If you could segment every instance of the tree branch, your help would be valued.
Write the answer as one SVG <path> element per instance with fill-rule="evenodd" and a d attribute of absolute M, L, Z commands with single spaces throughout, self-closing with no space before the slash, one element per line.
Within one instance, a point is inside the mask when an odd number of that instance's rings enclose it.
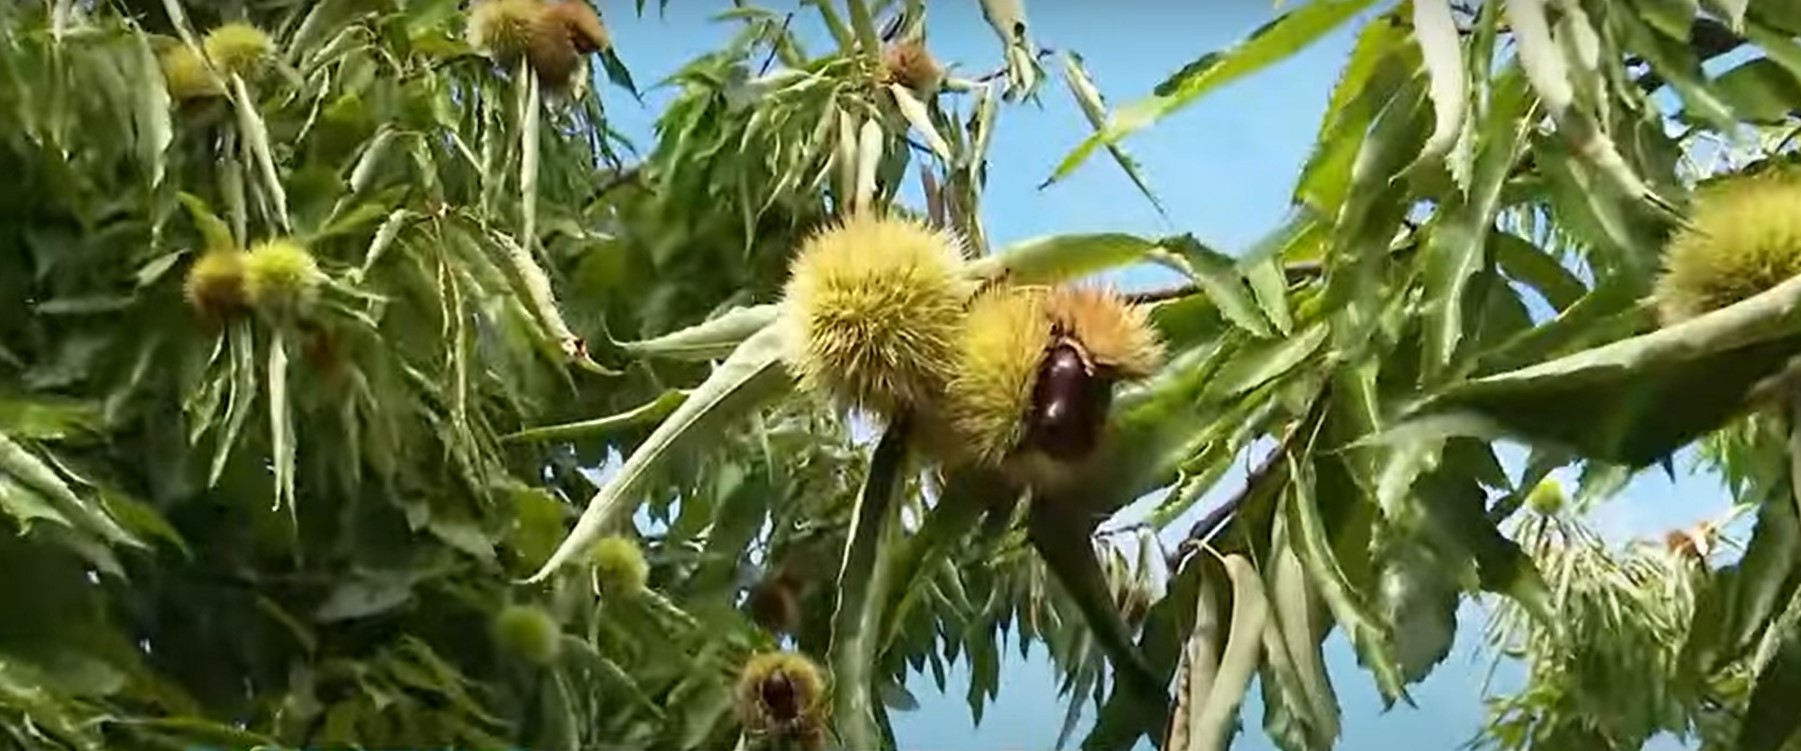
<path fill-rule="evenodd" d="M 1200 292 L 1198 285 L 1191 282 L 1122 295 L 1126 301 L 1133 304 L 1148 304 L 1188 297 Z M 1282 269 L 1289 284 L 1300 283 L 1320 276 L 1325 268 L 1317 260 L 1283 265 Z"/>
<path fill-rule="evenodd" d="M 1261 486 L 1279 476 L 1287 466 L 1284 460 L 1289 454 L 1302 426 L 1311 421 L 1311 407 L 1308 416 L 1296 419 L 1289 426 L 1277 446 L 1248 473 L 1244 484 L 1238 492 L 1204 515 L 1191 526 L 1186 536 L 1167 557 L 1166 561 L 1172 571 L 1178 570 L 1186 556 L 1212 540 Z"/>
<path fill-rule="evenodd" d="M 1291 428 L 1284 441 L 1247 474 L 1245 484 L 1238 492 L 1204 515 L 1191 526 L 1186 536 L 1170 553 L 1166 561 L 1171 571 L 1177 571 L 1186 557 L 1206 544 L 1223 528 L 1261 485 L 1279 473 L 1286 464 L 1281 461 L 1286 455 L 1289 441 L 1296 432 Z"/>

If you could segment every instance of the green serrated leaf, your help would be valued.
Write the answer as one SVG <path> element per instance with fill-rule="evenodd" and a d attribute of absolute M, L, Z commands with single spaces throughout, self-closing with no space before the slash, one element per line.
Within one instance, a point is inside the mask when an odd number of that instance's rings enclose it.
<path fill-rule="evenodd" d="M 1283 509 L 1284 518 L 1297 538 L 1296 552 L 1339 625 L 1345 630 L 1365 669 L 1372 672 L 1385 703 L 1408 699 L 1391 633 L 1372 611 L 1363 592 L 1359 592 L 1347 578 L 1331 546 L 1313 490 L 1311 461 L 1298 460 L 1292 454 L 1288 458 L 1291 492 L 1284 497 Z"/>
<path fill-rule="evenodd" d="M 1532 100 L 1519 76 L 1505 76 L 1494 86 L 1489 114 L 1481 130 L 1482 147 L 1468 194 L 1453 197 L 1429 237 L 1425 251 L 1426 349 L 1425 371 L 1429 380 L 1453 364 L 1466 331 L 1464 313 L 1471 281 L 1487 263 L 1488 236 L 1493 225 L 1504 183 L 1525 144 Z"/>
<path fill-rule="evenodd" d="M 1379 19 L 1364 26 L 1353 48 L 1351 56 L 1334 87 L 1312 149 L 1297 181 L 1292 201 L 1315 212 L 1328 224 L 1337 217 L 1350 193 L 1351 168 L 1373 121 L 1404 83 L 1412 77 L 1418 64 L 1408 55 L 1418 48 L 1406 43 L 1406 34 L 1401 25 Z M 1301 214 L 1296 219 L 1311 220 L 1311 215 Z"/>
<path fill-rule="evenodd" d="M 1173 261 L 1194 280 L 1201 290 L 1226 318 L 1242 329 L 1258 337 L 1271 337 L 1271 329 L 1235 261 L 1230 257 L 1201 243 L 1190 236 L 1185 235 L 1165 241 L 1164 245 L 1177 249 L 1181 255 L 1173 256 Z"/>
<path fill-rule="evenodd" d="M 228 251 L 236 248 L 240 245 L 234 238 L 231 228 L 213 212 L 203 199 L 188 193 L 183 192 L 178 195 L 179 200 L 188 211 L 197 228 L 201 233 L 205 246 L 204 250 L 208 252 Z"/>
<path fill-rule="evenodd" d="M 1318 0 L 1287 13 L 1264 25 L 1231 49 L 1202 56 L 1157 86 L 1151 97 L 1129 104 L 1115 112 L 1101 132 L 1091 135 L 1061 161 L 1047 183 L 1065 178 L 1083 163 L 1101 145 L 1118 143 L 1126 137 L 1194 103 L 1210 91 L 1286 59 L 1368 7 L 1373 0 Z"/>
<path fill-rule="evenodd" d="M 1045 284 L 1079 278 L 1139 261 L 1161 246 L 1140 236 L 1118 233 L 1044 235 L 1020 241 L 970 263 L 966 272 L 974 277 L 990 279 L 1003 278 L 1018 284 Z"/>
<path fill-rule="evenodd" d="M 1748 121 L 1775 125 L 1783 122 L 1801 101 L 1801 79 L 1773 58 L 1762 58 L 1745 62 L 1724 73 L 1713 82 L 1714 90 L 1739 118 Z"/>
<path fill-rule="evenodd" d="M 1494 232 L 1489 236 L 1490 253 L 1499 269 L 1511 279 L 1525 284 L 1536 290 L 1555 311 L 1564 312 L 1583 298 L 1589 289 L 1566 266 L 1544 249 L 1517 235 L 1506 232 Z"/>
<path fill-rule="evenodd" d="M 138 160 L 146 166 L 150 177 L 149 186 L 153 191 L 160 186 L 166 173 L 167 151 L 173 140 L 173 128 L 168 90 L 156 80 L 161 67 L 146 35 L 133 35 L 137 72 L 146 78 L 135 87 L 138 94 L 133 112 Z"/>
<path fill-rule="evenodd" d="M 1398 658 L 1402 674 L 1409 685 L 1418 683 L 1449 655 L 1455 639 L 1457 606 L 1460 590 L 1453 577 L 1456 571 L 1439 560 L 1433 551 L 1419 540 L 1402 538 L 1391 543 L 1380 573 L 1380 601 L 1385 619 L 1394 626 Z"/>
<path fill-rule="evenodd" d="M 1425 402 L 1410 413 L 1411 429 L 1466 435 L 1493 435 L 1497 430 L 1552 447 L 1566 447 L 1582 455 L 1637 467 L 1659 460 L 1696 437 L 1719 426 L 1753 400 L 1763 381 L 1784 371 L 1795 354 L 1801 354 L 1801 280 L 1791 280 L 1744 301 L 1671 326 L 1544 363 L 1463 383 Z"/>
<path fill-rule="evenodd" d="M 22 487 L 47 499 L 56 510 L 56 515 L 74 522 L 82 529 L 110 542 L 142 548 L 148 546 L 123 528 L 97 504 L 78 495 L 50 464 L 5 434 L 0 434 L 0 472 Z"/>
<path fill-rule="evenodd" d="M 1063 73 L 1065 82 L 1091 128 L 1098 132 L 1104 129 L 1108 115 L 1106 104 L 1102 95 L 1086 68 L 1080 55 L 1067 51 L 1063 56 Z M 1111 143 L 1106 145 L 1109 153 L 1141 193 L 1152 205 L 1160 215 L 1165 214 L 1164 206 L 1151 189 L 1138 163 L 1119 144 Z"/>
<path fill-rule="evenodd" d="M 1234 358 L 1223 366 L 1206 386 L 1208 398 L 1218 400 L 1233 398 L 1257 388 L 1289 372 L 1309 357 L 1323 345 L 1331 330 L 1322 322 L 1285 339 L 1254 343 L 1242 348 Z"/>

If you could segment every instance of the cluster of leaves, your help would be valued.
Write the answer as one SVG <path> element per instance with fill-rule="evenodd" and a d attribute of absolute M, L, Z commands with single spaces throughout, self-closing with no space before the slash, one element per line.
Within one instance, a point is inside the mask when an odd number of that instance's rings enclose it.
<path fill-rule="evenodd" d="M 1530 554 L 1499 528 L 1547 472 L 1580 463 L 1584 498 L 1608 496 L 1632 473 L 1740 416 L 1794 354 L 1793 285 L 1660 331 L 1645 305 L 1667 236 L 1682 226 L 1700 145 L 1762 127 L 1789 130 L 1764 94 L 1794 82 L 1796 18 L 1773 3 L 1703 9 L 1693 4 L 1522 0 L 1460 8 L 1429 0 L 1379 10 L 1374 2 L 1315 2 L 1290 10 L 1233 49 L 1201 57 L 1142 100 L 1111 114 L 1084 99 L 1098 132 L 1060 165 L 1054 181 L 1103 145 L 1132 170 L 1117 140 L 1229 81 L 1255 72 L 1354 18 L 1368 18 L 1331 98 L 1317 145 L 1296 186 L 1292 218 L 1243 258 L 1228 258 L 1189 238 L 1065 235 L 977 252 L 994 276 L 1050 282 L 1148 259 L 1191 275 L 1192 289 L 1159 298 L 1152 314 L 1176 355 L 1161 377 L 1121 394 L 1112 414 L 1113 452 L 1077 489 L 1017 506 L 1022 490 L 976 471 L 924 473 L 930 509 L 915 527 L 897 513 L 917 479 L 893 427 L 877 448 L 841 559 L 831 656 L 837 678 L 838 731 L 855 746 L 876 739 L 868 661 L 890 659 L 898 644 L 867 643 L 859 628 L 907 605 L 919 570 L 972 549 L 938 540 L 933 530 L 972 522 L 1023 535 L 1077 609 L 1116 678 L 1085 748 L 1125 747 L 1148 732 L 1180 747 L 1217 748 L 1234 730 L 1239 696 L 1261 674 L 1268 731 L 1286 748 L 1327 748 L 1338 737 L 1339 711 L 1319 650 L 1328 631 L 1342 627 L 1385 698 L 1396 702 L 1449 651 L 1460 597 L 1486 590 L 1544 621 L 1560 601 Z M 736 308 L 673 338 L 728 358 L 625 462 L 540 577 L 629 516 L 646 476 L 710 423 L 747 414 L 789 392 L 767 306 Z M 1091 543 L 1099 521 L 1150 490 L 1171 489 L 1149 518 L 1154 529 L 1187 512 L 1260 438 L 1276 442 L 1222 515 L 1209 515 L 1171 559 L 1170 584 L 1140 624 L 1125 621 Z M 837 209 L 883 200 L 899 177 L 889 144 L 859 137 L 855 168 L 838 186 Z M 948 142 L 950 180 L 927 181 L 933 218 L 962 229 L 978 225 L 945 187 L 968 158 L 963 144 Z M 1533 447 L 1522 477 L 1508 476 L 1487 438 L 1521 438 Z M 1748 44 L 1763 54 L 1710 81 L 1701 63 Z M 873 49 L 855 38 L 875 27 L 855 17 L 840 50 Z M 1735 461 L 1782 446 L 1760 441 L 1733 451 Z M 1085 665 L 1052 651 L 1072 685 Z M 1743 623 L 1758 635 L 1770 624 L 1768 608 Z M 930 143 L 937 124 L 908 120 Z M 1177 696 L 1166 690 L 1183 663 Z"/>
<path fill-rule="evenodd" d="M 1645 611 L 1648 643 L 1683 646 L 1630 674 L 1686 687 L 1645 713 L 1583 671 L 1534 673 L 1555 699 L 1519 711 L 1624 718 L 1611 727 L 1531 723 L 1601 733 L 1620 748 L 1693 722 L 1746 749 L 1778 749 L 1801 722 L 1782 708 L 1799 652 L 1790 402 L 1782 375 L 1801 344 L 1800 282 L 1660 330 L 1645 305 L 1666 235 L 1682 226 L 1697 155 L 1748 130 L 1793 135 L 1786 93 L 1801 89 L 1801 20 L 1785 2 L 1494 0 L 1465 8 L 1440 0 L 1317 0 L 1292 8 L 1233 48 L 1199 57 L 1142 100 L 1110 112 L 1075 53 L 1061 53 L 1063 84 L 1095 129 L 1051 181 L 1102 149 L 1149 191 L 1119 139 L 1359 18 L 1363 21 L 1281 228 L 1237 259 L 1187 237 L 1065 234 L 990 248 L 979 211 L 1001 104 L 1039 95 L 1043 57 L 1019 2 L 983 0 L 1006 64 L 995 74 L 918 92 L 886 75 L 885 49 L 926 30 L 925 3 L 811 2 L 830 50 L 808 53 L 801 18 L 740 5 L 722 15 L 742 33 L 670 77 L 677 91 L 643 164 L 619 164 L 598 91 L 547 92 L 469 49 L 454 0 L 284 2 L 202 9 L 166 1 L 0 6 L 0 175 L 0 303 L 0 569 L 0 739 L 27 749 L 192 743 L 579 748 L 626 744 L 699 749 L 745 740 L 732 686 L 748 656 L 786 643 L 828 662 L 832 734 L 848 748 L 893 747 L 888 709 L 909 707 L 908 677 L 968 660 L 975 716 L 997 692 L 1004 644 L 1044 644 L 1071 699 L 1064 737 L 1091 700 L 1099 710 L 1084 748 L 1128 748 L 1146 735 L 1179 748 L 1223 748 L 1254 677 L 1264 695 L 1266 729 L 1284 748 L 1330 748 L 1341 720 L 1320 644 L 1342 628 L 1387 701 L 1398 701 L 1448 653 L 1460 598 L 1495 592 L 1539 629 L 1559 607 L 1619 619 L 1608 572 L 1500 527 L 1547 472 L 1580 462 L 1583 499 L 1608 496 L 1634 471 L 1702 438 L 1759 520 L 1743 562 L 1699 577 L 1693 605 Z M 894 205 L 916 167 L 929 221 L 961 232 L 985 277 L 1049 283 L 1147 261 L 1187 275 L 1189 287 L 1145 301 L 1173 356 L 1163 372 L 1116 395 L 1099 470 L 1046 497 L 974 467 L 949 472 L 910 454 L 902 420 L 865 446 L 846 418 L 791 387 L 774 298 L 796 240 L 837 215 Z M 308 249 L 325 278 L 318 303 L 295 315 L 195 316 L 181 281 L 199 251 L 279 237 Z M 158 56 L 234 19 L 266 29 L 274 51 L 256 72 L 221 72 L 216 96 L 172 100 Z M 1241 457 L 1260 455 L 1243 488 L 1168 555 L 1143 534 L 1132 557 L 1102 522 L 1145 494 L 1167 489 L 1142 526 L 1156 532 L 1190 511 Z M 651 589 L 628 594 L 597 587 L 588 548 L 613 534 L 648 550 Z M 539 608 L 557 628 L 526 660 L 490 640 L 489 620 L 510 604 Z M 1533 446 L 1522 477 L 1510 477 L 1486 439 L 1506 434 Z M 1746 45 L 1762 53 L 1711 79 L 1701 63 Z M 632 91 L 620 54 L 605 51 L 606 77 Z M 1560 741 L 1534 730 L 1502 738 L 1508 747 Z"/>
<path fill-rule="evenodd" d="M 566 525 L 567 504 L 613 441 L 632 439 L 632 425 L 552 453 L 514 433 L 567 412 L 609 412 L 665 391 L 654 371 L 614 374 L 592 360 L 550 293 L 552 261 L 602 248 L 609 216 L 593 202 L 597 173 L 617 161 L 597 96 L 542 97 L 526 77 L 509 76 L 467 47 L 458 2 L 332 2 L 222 7 L 161 3 L 23 3 L 0 8 L 0 109 L 3 113 L 0 254 L 0 507 L 6 514 L 0 737 L 9 748 L 102 748 L 202 744 L 586 747 L 636 738 L 733 734 L 734 721 L 663 718 L 664 697 L 712 671 L 728 687 L 735 662 L 695 645 L 766 645 L 751 625 L 702 628 L 664 599 L 613 604 L 601 620 L 579 575 L 548 593 L 510 585 L 543 561 Z M 201 316 L 184 301 L 184 276 L 202 250 L 240 248 L 285 237 L 313 256 L 325 280 L 317 304 L 290 315 Z M 219 80 L 213 97 L 172 98 L 160 58 L 229 21 L 248 21 L 272 37 L 272 51 L 256 70 L 202 69 Z M 571 645 L 550 668 L 527 667 L 489 642 L 489 618 L 511 601 L 543 603 L 562 622 Z M 681 275 L 655 288 L 598 289 L 617 309 L 680 291 Z M 643 253 L 614 252 L 613 263 L 644 264 Z M 644 654 L 645 644 L 674 650 L 680 659 Z M 572 636 L 603 620 L 614 631 Z M 623 713 L 622 696 L 650 709 Z"/>
<path fill-rule="evenodd" d="M 1660 731 L 1687 733 L 1693 716 L 1702 714 L 1699 692 L 1681 693 L 1680 656 L 1694 613 L 1702 557 L 1642 542 L 1617 552 L 1567 512 L 1525 515 L 1513 529 L 1553 583 L 1553 608 L 1559 615 L 1554 627 L 1536 627 L 1520 609 L 1503 605 L 1488 636 L 1504 656 L 1524 659 L 1528 672 L 1524 689 L 1495 701 L 1484 740 L 1497 749 L 1573 747 L 1638 749 Z M 1731 734 L 1717 733 L 1714 740 L 1728 742 Z"/>

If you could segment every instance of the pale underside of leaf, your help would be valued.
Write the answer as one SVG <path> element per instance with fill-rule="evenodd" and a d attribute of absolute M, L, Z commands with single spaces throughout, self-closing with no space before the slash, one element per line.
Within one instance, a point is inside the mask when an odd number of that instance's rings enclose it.
<path fill-rule="evenodd" d="M 768 328 L 746 340 L 651 433 L 589 502 L 577 524 L 544 565 L 527 582 L 542 581 L 581 552 L 611 528 L 627 519 L 658 469 L 679 449 L 704 443 L 719 423 L 733 418 L 785 392 L 794 383 L 782 363 L 781 353 L 786 342 L 778 328 Z"/>
<path fill-rule="evenodd" d="M 881 554 L 893 543 L 892 533 L 898 522 L 898 499 L 904 485 L 908 440 L 905 420 L 888 427 L 876 448 L 850 523 L 850 531 L 837 577 L 838 599 L 833 619 L 831 652 L 836 729 L 849 748 L 877 748 L 881 746 L 872 693 L 876 673 L 873 669 L 881 639 L 881 627 L 894 567 L 893 557 Z"/>
<path fill-rule="evenodd" d="M 1004 279 L 1015 284 L 1044 284 L 1079 278 L 1139 261 L 1160 247 L 1156 242 L 1133 235 L 1118 233 L 1096 233 L 1043 236 L 1020 241 L 970 263 L 966 271 L 972 277 L 982 279 Z"/>
<path fill-rule="evenodd" d="M 1460 36 L 1451 13 L 1449 0 L 1414 0 L 1414 35 L 1421 48 L 1424 63 L 1430 78 L 1429 92 L 1434 103 L 1435 125 L 1416 163 L 1421 165 L 1439 162 L 1451 152 L 1461 134 L 1469 100 L 1469 81 L 1464 62 Z"/>
<path fill-rule="evenodd" d="M 1268 599 L 1259 574 L 1244 556 L 1230 553 L 1223 561 L 1233 588 L 1233 610 L 1231 623 L 1219 663 L 1217 676 L 1197 711 L 1190 709 L 1187 745 L 1170 747 L 1179 751 L 1226 751 L 1236 730 L 1240 706 L 1262 660 L 1269 610 Z M 1195 700 L 1185 696 L 1185 701 Z"/>
<path fill-rule="evenodd" d="M 635 354 L 689 361 L 706 361 L 728 356 L 745 340 L 766 328 L 776 320 L 781 308 L 776 303 L 734 308 L 698 324 L 647 340 L 618 343 L 621 347 Z"/>

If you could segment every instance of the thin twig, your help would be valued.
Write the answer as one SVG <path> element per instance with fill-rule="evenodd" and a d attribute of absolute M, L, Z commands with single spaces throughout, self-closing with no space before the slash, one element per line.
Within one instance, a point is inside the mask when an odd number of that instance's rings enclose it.
<path fill-rule="evenodd" d="M 1131 304 L 1149 304 L 1193 296 L 1201 291 L 1198 284 L 1190 282 L 1160 288 L 1125 294 L 1124 299 Z M 1285 264 L 1282 268 L 1289 284 L 1293 284 L 1309 280 L 1319 276 L 1325 271 L 1322 263 L 1315 261 Z"/>
<path fill-rule="evenodd" d="M 1190 552 L 1199 549 L 1210 541 L 1238 511 L 1257 489 L 1285 466 L 1282 460 L 1286 454 L 1288 439 L 1293 437 L 1293 428 L 1282 444 L 1278 446 L 1247 474 L 1245 483 L 1239 491 L 1203 516 L 1192 525 L 1185 537 L 1170 554 L 1167 560 L 1170 570 L 1179 570 L 1181 564 Z"/>
<path fill-rule="evenodd" d="M 787 35 L 794 13 L 790 11 L 784 18 L 782 25 L 771 42 L 769 51 L 759 70 L 759 76 L 766 74 L 773 62 L 781 46 L 786 40 Z"/>
<path fill-rule="evenodd" d="M 972 80 L 979 84 L 985 84 L 1005 76 L 1011 68 L 1007 65 L 1003 65 Z M 1040 47 L 1035 54 L 1035 59 L 1042 60 L 1047 57 L 1055 54 L 1055 49 L 1047 47 Z"/>
<path fill-rule="evenodd" d="M 1246 476 L 1245 483 L 1238 492 L 1195 522 L 1185 537 L 1165 559 L 1171 571 L 1180 570 L 1181 563 L 1190 552 L 1204 547 L 1234 518 L 1242 507 L 1263 484 L 1279 476 L 1288 465 L 1284 460 L 1290 456 L 1303 427 L 1311 423 L 1315 427 L 1307 437 L 1309 449 L 1321 426 L 1319 408 L 1326 400 L 1326 388 L 1313 396 L 1305 412 L 1290 423 L 1277 445 Z"/>
<path fill-rule="evenodd" d="M 1197 283 L 1184 283 L 1164 288 L 1124 294 L 1124 299 L 1129 303 L 1146 304 L 1188 297 L 1201 292 Z M 1326 270 L 1323 261 L 1300 261 L 1281 265 L 1287 283 L 1291 285 L 1305 282 L 1323 276 Z M 1419 224 L 1412 220 L 1403 218 L 1400 223 L 1410 232 L 1406 243 L 1389 251 L 1388 259 L 1399 260 L 1418 249 L 1420 243 L 1418 238 Z"/>

